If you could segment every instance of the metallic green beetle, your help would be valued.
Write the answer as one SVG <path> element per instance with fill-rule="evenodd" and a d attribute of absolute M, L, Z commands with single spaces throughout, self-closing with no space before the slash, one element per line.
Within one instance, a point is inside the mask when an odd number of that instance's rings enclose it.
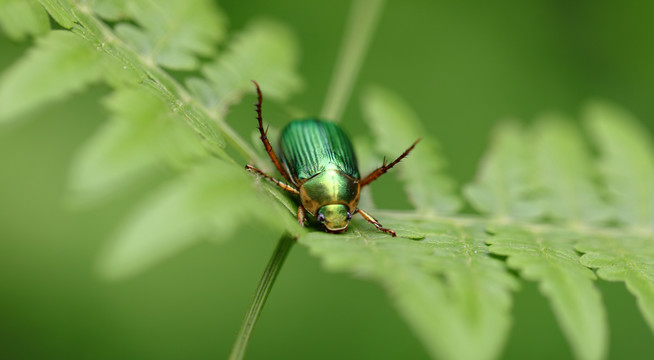
<path fill-rule="evenodd" d="M 380 230 L 396 237 L 394 230 L 385 228 L 372 216 L 357 207 L 361 189 L 372 182 L 406 157 L 420 139 L 415 142 L 395 160 L 389 164 L 384 161 L 383 165 L 364 178 L 360 178 L 356 157 L 348 137 L 336 124 L 316 119 L 297 120 L 292 122 L 281 132 L 281 162 L 275 153 L 266 135 L 267 131 L 263 129 L 261 110 L 262 94 L 258 84 L 254 82 L 258 96 L 258 101 L 255 106 L 261 139 L 271 160 L 280 173 L 290 184 L 278 180 L 268 175 L 251 165 L 245 165 L 248 171 L 261 175 L 292 194 L 298 195 L 301 203 L 298 207 L 297 218 L 300 224 L 304 226 L 307 213 L 324 225 L 325 231 L 335 233 L 345 232 L 353 215 L 358 213 Z"/>

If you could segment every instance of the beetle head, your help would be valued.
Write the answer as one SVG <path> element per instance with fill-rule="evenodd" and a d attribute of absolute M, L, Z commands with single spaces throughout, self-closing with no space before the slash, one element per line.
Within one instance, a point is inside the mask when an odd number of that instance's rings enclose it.
<path fill-rule="evenodd" d="M 346 230 L 349 224 L 351 218 L 351 214 L 349 211 L 347 206 L 342 204 L 331 204 L 322 206 L 317 212 L 316 219 L 324 225 L 327 232 L 342 232 Z"/>

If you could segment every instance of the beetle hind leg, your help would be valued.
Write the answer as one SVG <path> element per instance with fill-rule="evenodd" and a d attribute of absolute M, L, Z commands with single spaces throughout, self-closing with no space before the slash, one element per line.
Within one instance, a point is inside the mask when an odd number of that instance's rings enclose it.
<path fill-rule="evenodd" d="M 363 218 L 372 224 L 379 230 L 386 233 L 390 234 L 393 238 L 397 236 L 395 232 L 393 230 L 385 228 L 372 216 L 366 212 L 362 210 L 357 208 L 355 211 L 356 214 L 357 212 L 361 214 Z"/>

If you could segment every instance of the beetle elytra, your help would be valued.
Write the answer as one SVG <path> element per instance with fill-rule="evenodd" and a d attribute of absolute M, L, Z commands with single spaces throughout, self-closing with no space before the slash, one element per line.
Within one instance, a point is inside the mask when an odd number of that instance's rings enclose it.
<path fill-rule="evenodd" d="M 280 140 L 281 158 L 274 151 L 264 129 L 261 108 L 263 97 L 258 84 L 254 81 L 259 100 L 254 104 L 257 115 L 260 138 L 272 162 L 286 182 L 279 181 L 251 165 L 245 165 L 248 171 L 262 176 L 286 191 L 298 196 L 300 201 L 297 211 L 297 219 L 303 227 L 308 214 L 322 224 L 326 232 L 339 233 L 346 230 L 353 215 L 359 213 L 366 220 L 385 233 L 396 236 L 393 230 L 385 228 L 372 216 L 358 207 L 359 198 L 362 188 L 368 185 L 405 158 L 421 139 L 417 140 L 395 160 L 388 164 L 384 164 L 362 179 L 360 176 L 356 159 L 350 140 L 340 127 L 333 123 L 312 118 L 292 121 L 283 129 Z"/>

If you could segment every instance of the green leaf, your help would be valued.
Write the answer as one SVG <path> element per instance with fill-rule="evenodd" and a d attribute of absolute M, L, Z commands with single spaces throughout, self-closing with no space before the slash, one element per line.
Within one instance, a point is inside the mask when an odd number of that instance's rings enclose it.
<path fill-rule="evenodd" d="M 654 235 L 645 236 L 615 232 L 585 237 L 576 244 L 576 250 L 586 253 L 581 257 L 581 263 L 589 267 L 598 269 L 597 273 L 600 278 L 610 281 L 624 281 L 629 291 L 635 295 L 639 307 L 652 331 L 654 332 Z"/>
<path fill-rule="evenodd" d="M 0 0 L 0 27 L 10 39 L 17 41 L 24 40 L 27 35 L 42 35 L 49 31 L 50 27 L 49 19 L 47 14 L 41 5 L 35 0 Z"/>
<path fill-rule="evenodd" d="M 260 19 L 250 23 L 242 33 L 237 34 L 231 42 L 227 50 L 213 62 L 203 67 L 202 72 L 210 82 L 199 79 L 191 79 L 187 85 L 204 99 L 206 106 L 220 113 L 224 113 L 226 107 L 238 101 L 243 93 L 254 91 L 254 87 L 251 80 L 257 81 L 266 97 L 284 100 L 301 87 L 301 80 L 296 72 L 299 57 L 297 40 L 292 32 L 282 24 L 271 20 Z M 207 94 L 209 88 L 211 93 Z"/>
<path fill-rule="evenodd" d="M 513 219 L 531 219 L 539 217 L 544 211 L 537 179 L 534 175 L 533 151 L 529 146 L 530 140 L 526 131 L 515 122 L 505 122 L 497 128 L 488 151 L 482 161 L 475 181 L 464 188 L 464 193 L 472 205 L 479 211 L 502 221 Z"/>
<path fill-rule="evenodd" d="M 650 135 L 633 117 L 622 110 L 604 103 L 595 103 L 588 106 L 586 113 L 586 119 L 588 127 L 596 142 L 600 152 L 600 167 L 603 172 L 609 190 L 610 200 L 614 204 L 618 220 L 622 223 L 641 231 L 652 231 L 654 227 L 654 175 L 654 149 Z"/>
<path fill-rule="evenodd" d="M 393 171 L 399 173 L 404 183 L 409 199 L 420 212 L 428 213 L 449 214 L 457 211 L 461 206 L 461 201 L 454 193 L 454 182 L 444 174 L 443 170 L 445 163 L 440 154 L 439 146 L 423 129 L 417 116 L 408 105 L 395 94 L 387 90 L 377 87 L 369 88 L 363 101 L 364 116 L 375 135 L 377 150 L 387 158 L 389 163 L 399 156 L 414 142 L 421 137 L 420 142 L 407 158 L 400 163 Z"/>
<path fill-rule="evenodd" d="M 41 4 L 55 21 L 61 26 L 67 29 L 72 28 L 75 22 L 75 16 L 72 14 L 71 9 L 66 0 L 38 0 Z"/>
<path fill-rule="evenodd" d="M 80 90 L 89 84 L 101 79 L 103 67 L 102 53 L 98 51 L 87 42 L 67 31 L 53 31 L 44 37 L 37 39 L 37 46 L 31 49 L 28 54 L 10 67 L 0 78 L 0 122 L 15 119 L 23 113 L 47 102 L 59 99 Z"/>
<path fill-rule="evenodd" d="M 507 264 L 520 272 L 522 278 L 539 282 L 540 290 L 549 300 L 560 326 L 571 344 L 577 359 L 601 359 L 606 357 L 608 334 L 606 316 L 599 291 L 593 284 L 595 276 L 591 271 L 579 263 L 579 256 L 572 247 L 579 234 L 563 231 L 550 231 L 533 227 L 508 225 L 504 226 L 492 227 L 492 232 L 496 234 L 487 239 L 492 253 L 508 257 Z"/>
<path fill-rule="evenodd" d="M 240 154 L 249 159 L 258 159 L 253 150 L 230 128 L 223 122 L 222 116 L 211 112 L 199 105 L 199 101 L 191 96 L 177 81 L 151 61 L 145 59 L 117 37 L 109 26 L 96 17 L 89 6 L 96 6 L 99 2 L 93 2 L 81 4 L 76 3 L 72 6 L 68 3 L 56 0 L 40 0 L 54 18 L 62 17 L 58 20 L 64 26 L 76 24 L 73 30 L 82 39 L 105 55 L 102 66 L 105 81 L 114 87 L 136 86 L 144 86 L 152 91 L 169 105 L 173 111 L 178 112 L 183 116 L 187 123 L 213 147 L 213 152 L 225 159 L 229 158 L 222 149 L 226 146 L 226 139 Z M 117 0 L 108 2 L 109 13 L 119 14 L 125 3 Z M 266 63 L 266 58 L 260 60 Z M 64 23 L 69 20 L 71 24 Z M 274 72 L 274 68 L 269 69 Z"/>
<path fill-rule="evenodd" d="M 115 30 L 118 36 L 132 46 L 144 58 L 147 63 L 156 64 L 173 69 L 182 70 L 193 70 L 199 67 L 198 56 L 209 57 L 215 53 L 215 46 L 224 38 L 226 21 L 214 2 L 209 0 L 189 0 L 185 1 L 167 0 L 154 1 L 148 0 L 136 0 L 134 1 L 97 1 L 93 6 L 102 15 L 111 19 L 132 19 L 138 26 L 127 23 L 120 23 L 116 25 Z"/>
<path fill-rule="evenodd" d="M 433 357 L 441 359 L 471 359 L 480 360 L 497 358 L 507 337 L 510 324 L 509 310 L 511 303 L 510 291 L 516 289 L 515 279 L 509 275 L 501 262 L 489 256 L 488 249 L 484 242 L 486 237 L 482 227 L 441 219 L 387 212 L 380 216 L 381 223 L 397 231 L 398 237 L 394 238 L 380 232 L 365 221 L 354 221 L 347 233 L 338 235 L 313 232 L 301 237 L 298 241 L 309 248 L 311 253 L 321 257 L 326 268 L 331 271 L 345 271 L 381 284 L 387 291 L 400 312 L 411 326 Z M 424 238 L 420 241 L 412 240 L 417 237 Z"/>
<path fill-rule="evenodd" d="M 577 244 L 576 249 L 585 253 L 580 261 L 588 267 L 597 268 L 597 273 L 600 278 L 611 281 L 624 281 L 629 289 L 636 297 L 639 307 L 652 331 L 654 331 L 654 252 L 652 230 L 654 211 L 654 189 L 652 183 L 654 176 L 654 151 L 650 134 L 630 114 L 612 105 L 597 102 L 589 105 L 585 113 L 586 123 L 598 146 L 600 153 L 600 166 L 608 188 L 610 200 L 614 205 L 617 219 L 621 226 L 627 227 L 632 231 L 603 231 L 594 236 L 585 237 Z"/>
<path fill-rule="evenodd" d="M 252 78 L 260 83 L 266 97 L 284 99 L 299 88 L 297 40 L 283 25 L 265 20 L 251 23 L 219 57 L 213 50 L 222 39 L 224 23 L 211 1 L 91 0 L 87 1 L 39 0 L 48 13 L 69 32 L 55 31 L 38 40 L 35 49 L 0 78 L 0 120 L 12 119 L 37 106 L 72 93 L 101 79 L 118 90 L 106 101 L 113 119 L 85 146 L 74 171 L 74 190 L 87 199 L 111 195 L 163 163 L 171 164 L 181 175 L 149 196 L 124 223 L 101 258 L 101 272 L 109 278 L 125 277 L 147 268 L 202 239 L 230 240 L 243 223 L 263 223 L 275 233 L 290 229 L 332 271 L 345 271 L 381 284 L 432 356 L 447 359 L 490 359 L 499 357 L 510 327 L 511 292 L 518 285 L 505 266 L 515 268 L 522 279 L 538 281 L 577 357 L 597 359 L 606 355 L 606 322 L 603 307 L 588 267 L 596 268 L 599 278 L 626 283 L 654 331 L 654 255 L 652 229 L 654 222 L 654 160 L 650 136 L 631 117 L 608 105 L 596 104 L 588 111 L 588 124 L 600 151 L 602 181 L 578 130 L 557 116 L 544 117 L 531 129 L 510 122 L 499 128 L 474 183 L 465 188 L 465 195 L 481 215 L 443 218 L 460 208 L 460 202 L 443 170 L 444 162 L 435 141 L 426 137 L 416 114 L 396 95 L 378 88 L 368 92 L 363 106 L 375 133 L 376 148 L 393 159 L 418 137 L 424 138 L 409 158 L 397 167 L 412 202 L 421 211 L 411 213 L 372 211 L 386 227 L 396 230 L 400 238 L 391 238 L 361 219 L 354 220 L 348 233 L 337 235 L 298 230 L 295 214 L 298 205 L 273 185 L 262 186 L 274 200 L 261 196 L 242 167 L 230 165 L 232 152 L 256 160 L 257 153 L 222 119 L 229 106 L 253 89 Z M 198 69 L 202 57 L 215 57 L 201 72 L 208 78 L 187 80 L 190 93 L 181 84 L 159 66 L 180 69 Z M 8 25 L 17 37 L 44 29 L 29 21 Z M 22 2 L 20 10 L 38 19 L 33 2 Z M 178 125 L 186 121 L 201 137 Z M 207 150 L 223 158 L 224 162 L 207 157 Z M 495 236 L 486 235 L 486 229 L 494 229 Z M 580 258 L 575 249 L 586 253 Z"/>
<path fill-rule="evenodd" d="M 607 208 L 601 200 L 593 180 L 594 173 L 582 141 L 571 125 L 553 115 L 540 118 L 532 133 L 514 124 L 508 123 L 499 128 L 480 171 L 480 175 L 474 184 L 466 188 L 466 193 L 471 201 L 481 211 L 497 218 L 502 222 L 511 219 L 523 219 L 535 220 L 539 217 L 547 215 L 553 219 L 580 228 L 606 218 Z M 523 278 L 539 282 L 541 290 L 549 300 L 559 323 L 570 342 L 578 359 L 600 359 L 606 356 L 606 318 L 599 293 L 592 283 L 594 275 L 579 263 L 579 257 L 574 250 L 574 242 L 580 235 L 574 232 L 558 231 L 546 231 L 522 224 L 492 227 L 497 236 L 489 237 L 490 251 L 495 254 L 506 256 L 508 265 L 520 271 Z"/>
<path fill-rule="evenodd" d="M 86 2 L 93 11 L 93 12 L 104 19 L 115 22 L 127 20 L 131 18 L 131 16 L 128 11 L 128 3 L 133 0 L 87 0 Z"/>
<path fill-rule="evenodd" d="M 121 228 L 113 237 L 101 258 L 100 271 L 106 278 L 115 279 L 130 276 L 175 254 L 194 243 L 208 239 L 212 241 L 221 242 L 232 239 L 241 225 L 253 222 L 262 222 L 279 235 L 285 229 L 284 222 L 279 219 L 279 208 L 271 205 L 269 200 L 257 193 L 248 179 L 248 175 L 243 169 L 218 161 L 209 161 L 168 184 L 149 196 L 127 219 Z"/>
<path fill-rule="evenodd" d="M 199 138 L 188 127 L 183 125 L 182 119 L 157 97 L 143 90 L 131 89 L 125 89 L 114 92 L 105 102 L 108 109 L 112 114 L 113 119 L 102 127 L 80 150 L 72 168 L 70 185 L 73 197 L 76 201 L 87 202 L 105 199 L 119 191 L 126 189 L 130 184 L 143 179 L 154 167 L 172 163 L 184 163 L 196 158 L 209 155 L 204 150 Z"/>
<path fill-rule="evenodd" d="M 568 121 L 556 115 L 548 115 L 540 118 L 534 130 L 535 134 L 535 152 L 537 167 L 537 177 L 543 189 L 543 198 L 546 215 L 555 220 L 569 223 L 572 227 L 577 227 L 592 223 L 597 223 L 607 219 L 611 215 L 608 206 L 601 198 L 601 194 L 597 185 L 598 173 L 594 167 L 589 151 L 585 145 L 578 130 Z"/>

